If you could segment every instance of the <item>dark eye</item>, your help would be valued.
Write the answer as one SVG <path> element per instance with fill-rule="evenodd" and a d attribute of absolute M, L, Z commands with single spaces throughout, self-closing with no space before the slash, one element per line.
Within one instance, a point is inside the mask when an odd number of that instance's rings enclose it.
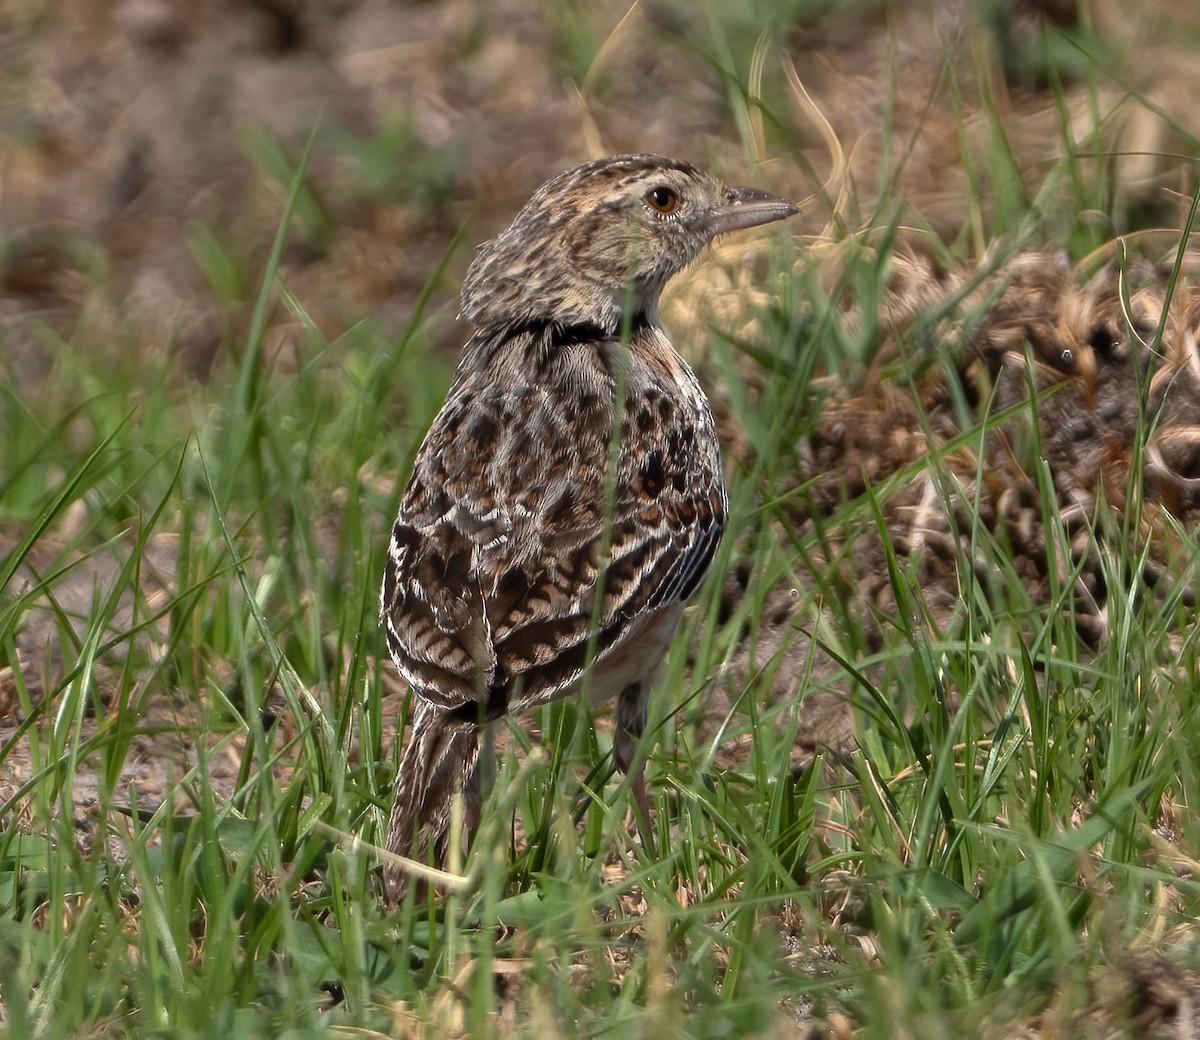
<path fill-rule="evenodd" d="M 650 190 L 645 197 L 646 203 L 657 212 L 664 214 L 672 214 L 679 206 L 679 195 L 672 189 L 664 186 L 660 186 Z"/>

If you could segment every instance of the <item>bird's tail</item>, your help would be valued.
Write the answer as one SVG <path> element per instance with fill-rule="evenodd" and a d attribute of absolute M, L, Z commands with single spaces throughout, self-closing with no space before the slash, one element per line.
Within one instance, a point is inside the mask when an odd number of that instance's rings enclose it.
<path fill-rule="evenodd" d="M 422 700 L 399 764 L 395 786 L 395 800 L 389 824 L 387 842 L 388 852 L 425 863 L 433 856 L 434 865 L 443 866 L 450 840 L 459 836 L 449 834 L 451 810 L 456 793 L 471 798 L 471 780 L 479 750 L 478 726 Z M 385 866 L 384 877 L 388 898 L 393 903 L 402 902 L 409 883 L 409 875 L 402 864 L 390 861 Z"/>

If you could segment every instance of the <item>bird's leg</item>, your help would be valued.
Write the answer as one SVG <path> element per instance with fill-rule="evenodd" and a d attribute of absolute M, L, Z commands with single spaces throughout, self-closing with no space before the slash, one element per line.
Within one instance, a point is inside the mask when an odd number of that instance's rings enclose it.
<path fill-rule="evenodd" d="M 634 775 L 630 779 L 631 790 L 634 798 L 638 829 L 644 849 L 652 859 L 657 858 L 648 793 L 645 779 L 643 762 Z"/>
<path fill-rule="evenodd" d="M 645 778 L 645 758 L 638 747 L 646 725 L 648 705 L 648 683 L 638 681 L 629 685 L 621 692 L 617 703 L 616 724 L 613 746 L 614 760 L 619 770 L 630 777 L 630 785 L 634 800 L 634 812 L 644 850 L 652 857 L 656 855 L 649 801 Z"/>
<path fill-rule="evenodd" d="M 492 725 L 488 724 L 481 727 L 479 733 L 479 752 L 464 791 L 465 809 L 465 822 L 468 835 L 473 835 L 478 828 L 481 818 L 483 805 L 495 785 L 497 774 L 497 766 L 495 750 L 495 737 Z"/>

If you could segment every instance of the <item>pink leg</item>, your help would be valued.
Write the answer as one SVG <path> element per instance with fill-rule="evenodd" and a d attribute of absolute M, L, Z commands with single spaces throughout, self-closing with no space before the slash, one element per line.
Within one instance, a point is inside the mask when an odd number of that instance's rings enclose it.
<path fill-rule="evenodd" d="M 657 857 L 653 832 L 649 801 L 643 766 L 637 770 L 636 775 L 631 777 L 631 789 L 634 799 L 635 806 L 634 810 L 639 832 L 644 850 L 653 858 Z"/>
<path fill-rule="evenodd" d="M 630 777 L 630 785 L 634 800 L 634 812 L 643 847 L 648 854 L 655 856 L 651 811 L 644 774 L 645 764 L 638 754 L 638 744 L 646 725 L 648 702 L 648 686 L 641 681 L 625 687 L 618 700 L 616 715 L 617 728 L 614 737 L 614 759 L 618 769 Z"/>

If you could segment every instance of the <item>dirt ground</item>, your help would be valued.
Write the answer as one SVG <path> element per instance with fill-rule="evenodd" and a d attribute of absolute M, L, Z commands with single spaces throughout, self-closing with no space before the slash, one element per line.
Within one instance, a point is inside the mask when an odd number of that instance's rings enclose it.
<path fill-rule="evenodd" d="M 0 311 L 7 365 L 22 390 L 37 386 L 49 363 L 39 324 L 103 359 L 132 341 L 160 345 L 181 378 L 204 380 L 222 360 L 228 335 L 248 323 L 253 294 L 217 302 L 190 245 L 194 228 L 209 227 L 258 270 L 274 236 L 282 194 L 273 149 L 298 157 L 319 118 L 310 176 L 321 217 L 299 222 L 281 268 L 290 288 L 330 337 L 364 317 L 399 334 L 425 281 L 461 225 L 476 243 L 500 230 L 532 189 L 550 174 L 597 154 L 647 150 L 693 159 L 733 181 L 746 178 L 807 203 L 796 229 L 836 282 L 838 226 L 858 227 L 882 197 L 927 230 L 900 234 L 887 293 L 879 302 L 882 349 L 854 386 L 830 387 L 818 433 L 799 455 L 796 481 L 819 478 L 805 508 L 818 514 L 863 484 L 882 480 L 958 430 L 943 374 L 920 384 L 927 430 L 911 395 L 880 377 L 902 333 L 931 313 L 941 314 L 928 333 L 961 344 L 958 376 L 969 394 L 997 387 L 1000 407 L 1026 396 L 1025 344 L 1034 351 L 1039 386 L 1062 385 L 1042 412 L 1042 437 L 1065 517 L 1082 536 L 1099 497 L 1123 497 L 1132 472 L 1144 472 L 1151 525 L 1156 506 L 1187 522 L 1200 512 L 1200 305 L 1193 254 L 1171 302 L 1159 352 L 1147 345 L 1167 301 L 1168 277 L 1194 184 L 1200 57 L 1200 7 L 1158 0 L 1136 5 L 1096 0 L 1083 21 L 1069 0 L 1010 0 L 984 23 L 970 3 L 860 3 L 777 27 L 765 51 L 763 155 L 776 158 L 748 171 L 735 109 L 706 20 L 682 2 L 594 3 L 583 13 L 533 0 L 415 2 L 335 1 L 13 0 L 0 9 Z M 987 136 L 1003 125 L 1016 167 L 1034 192 L 1063 151 L 1063 125 L 1081 153 L 1082 176 L 1111 177 L 1119 227 L 1139 244 L 1122 285 L 1109 247 L 1076 265 L 1050 236 L 1016 252 L 980 240 L 989 180 Z M 978 460 L 964 457 L 954 474 L 1013 545 L 1019 574 L 1043 597 L 1049 582 L 1040 513 L 1015 453 L 998 437 L 977 486 Z M 957 592 L 953 532 L 919 480 L 888 506 L 897 549 L 921 548 L 922 582 L 932 609 L 950 610 Z M 817 746 L 849 741 L 850 723 L 837 698 L 814 698 L 799 739 L 797 761 Z M 1107 74 L 1096 88 L 1084 73 L 1083 46 L 1054 65 L 1042 59 L 1041 26 L 1060 42 L 1078 39 L 1087 21 Z M 855 549 L 862 600 L 886 612 L 892 595 L 882 555 L 866 544 Z M 1077 583 L 1079 624 L 1087 639 L 1103 638 L 1105 602 L 1100 577 L 1086 564 Z M 150 797 L 189 748 L 131 752 L 132 781 Z M 1134 359 L 1142 360 L 1158 422 L 1140 461 L 1131 457 L 1137 418 Z M 761 27 L 731 19 L 725 41 L 745 75 Z M 713 293 L 701 272 L 671 298 L 664 323 L 686 322 L 692 292 Z M 928 232 L 975 255 L 962 269 L 947 270 L 927 243 Z M 767 618 L 765 645 L 791 632 L 790 600 L 783 593 Z M 34 623 L 22 636 L 23 662 L 45 655 L 45 636 Z M 802 672 L 808 647 L 794 643 L 781 676 Z M 799 141 L 811 172 L 786 156 L 785 140 Z M 449 263 L 454 283 L 471 257 L 464 248 Z M 449 326 L 443 348 L 457 351 L 462 328 Z M 0 675 L 0 719 L 13 709 Z M 1167 580 L 1165 548 L 1150 569 Z M 273 349 L 286 351 L 289 332 L 278 329 Z M 731 452 L 749 451 L 730 430 Z M 1138 333 L 1129 334 L 1122 292 Z M 1052 194 L 1047 210 L 1071 200 Z"/>

